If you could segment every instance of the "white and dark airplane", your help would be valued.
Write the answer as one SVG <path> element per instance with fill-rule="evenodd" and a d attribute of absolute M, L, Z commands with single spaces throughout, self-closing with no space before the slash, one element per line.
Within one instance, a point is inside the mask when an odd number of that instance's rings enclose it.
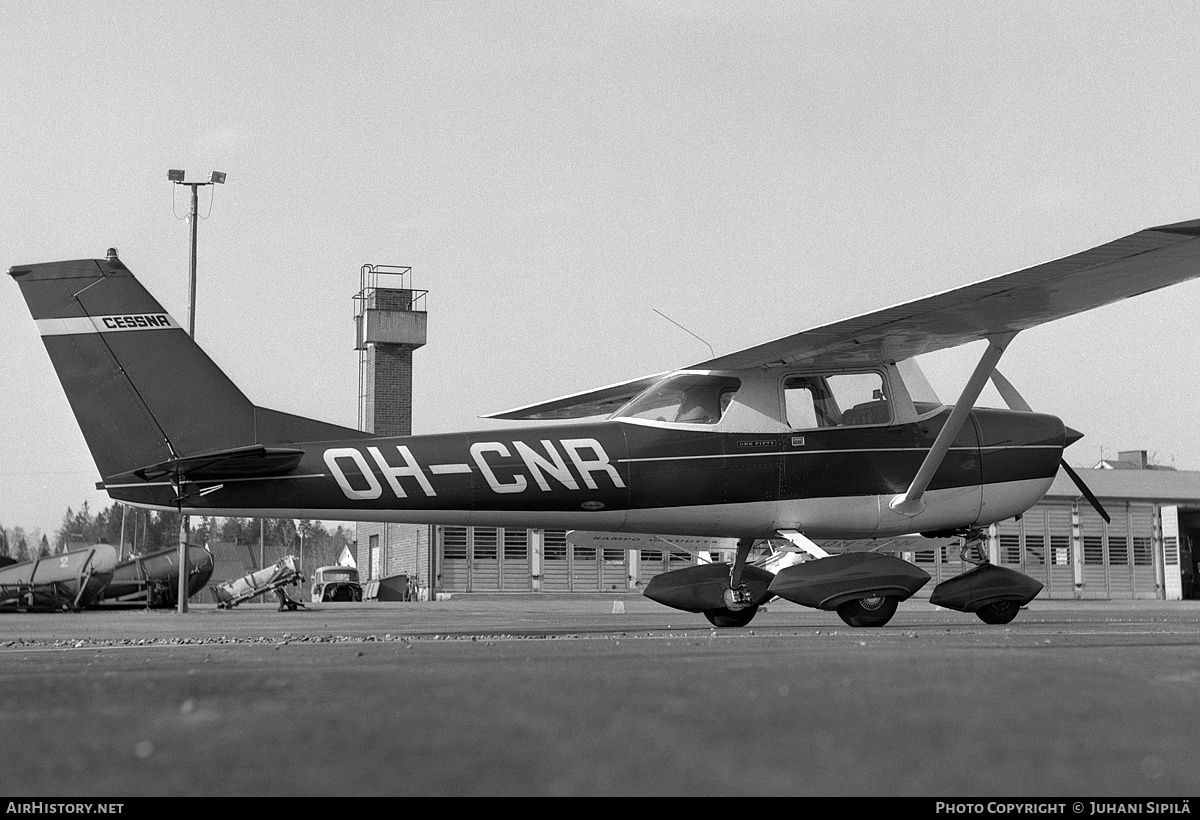
<path fill-rule="evenodd" d="M 1005 348 L 1024 329 L 1200 276 L 1200 220 L 1147 229 L 1071 256 L 716 357 L 685 368 L 489 415 L 534 423 L 510 431 L 383 437 L 257 406 L 229 379 L 111 252 L 106 258 L 14 266 L 9 271 L 21 289 L 101 475 L 98 486 L 121 503 L 194 515 L 279 517 L 568 529 L 628 546 L 650 539 L 735 543 L 732 562 L 695 565 L 654 577 L 643 594 L 671 607 L 701 613 L 718 626 L 745 626 L 763 603 L 775 596 L 837 613 L 852 626 L 881 626 L 930 576 L 915 565 L 879 550 L 828 554 L 816 540 L 879 539 L 911 534 L 959 537 L 976 568 L 933 589 L 931 602 L 1005 624 L 1042 588 L 1033 578 L 986 562 L 985 527 L 1023 513 L 1043 498 L 1059 468 L 1066 469 L 1092 503 L 1102 509 L 1061 456 L 1080 435 L 1055 416 L 1034 412 L 995 368 Z M 954 405 L 939 402 L 914 359 L 919 355 L 983 339 L 987 347 Z M 750 560 L 754 544 L 783 539 L 805 558 L 765 569 Z M 974 406 L 989 378 L 1010 408 L 1006 410 Z"/>

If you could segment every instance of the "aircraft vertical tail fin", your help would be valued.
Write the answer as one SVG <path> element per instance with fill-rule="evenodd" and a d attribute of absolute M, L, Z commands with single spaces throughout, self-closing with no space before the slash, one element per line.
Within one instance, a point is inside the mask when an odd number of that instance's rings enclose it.
<path fill-rule="evenodd" d="M 19 284 L 102 478 L 195 453 L 251 445 L 363 435 L 358 431 L 257 408 L 149 293 L 112 252 L 108 258 L 47 263 L 12 267 L 9 272 Z"/>

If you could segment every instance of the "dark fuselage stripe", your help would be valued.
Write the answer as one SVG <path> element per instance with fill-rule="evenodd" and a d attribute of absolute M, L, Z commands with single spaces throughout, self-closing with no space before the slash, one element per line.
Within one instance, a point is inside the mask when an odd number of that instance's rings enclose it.
<path fill-rule="evenodd" d="M 786 451 L 768 450 L 745 453 L 719 453 L 709 454 L 617 459 L 619 463 L 638 463 L 693 460 L 744 458 L 749 457 L 758 458 L 773 456 L 822 455 L 845 455 L 859 453 L 883 453 L 928 452 L 930 447 L 900 447 L 898 448 L 864 448 L 842 449 L 804 450 L 799 449 Z M 1014 450 L 1055 450 L 1060 449 L 1058 445 L 998 445 L 978 447 L 952 447 L 949 452 L 978 452 L 983 451 L 998 452 Z"/>

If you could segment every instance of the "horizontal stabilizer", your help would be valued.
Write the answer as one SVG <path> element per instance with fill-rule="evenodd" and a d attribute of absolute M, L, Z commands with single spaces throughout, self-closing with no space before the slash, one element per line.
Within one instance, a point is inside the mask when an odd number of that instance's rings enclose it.
<path fill-rule="evenodd" d="M 126 474 L 147 481 L 165 478 L 187 481 L 216 481 L 240 478 L 265 477 L 288 474 L 294 470 L 303 457 L 305 451 L 298 449 L 251 445 L 168 460 L 134 470 Z M 106 483 L 118 483 L 121 477 L 112 477 Z"/>

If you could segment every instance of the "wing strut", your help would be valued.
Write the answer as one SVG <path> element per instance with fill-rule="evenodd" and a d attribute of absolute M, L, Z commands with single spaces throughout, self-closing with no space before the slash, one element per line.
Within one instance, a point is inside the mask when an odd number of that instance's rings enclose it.
<path fill-rule="evenodd" d="M 926 509 L 923 496 L 957 435 L 966 421 L 985 384 L 992 375 L 1005 349 L 1016 335 L 1015 331 L 988 337 L 988 345 L 954 407 L 947 421 L 939 433 L 907 491 L 894 497 L 889 504 L 890 508 L 903 515 L 914 516 Z"/>

